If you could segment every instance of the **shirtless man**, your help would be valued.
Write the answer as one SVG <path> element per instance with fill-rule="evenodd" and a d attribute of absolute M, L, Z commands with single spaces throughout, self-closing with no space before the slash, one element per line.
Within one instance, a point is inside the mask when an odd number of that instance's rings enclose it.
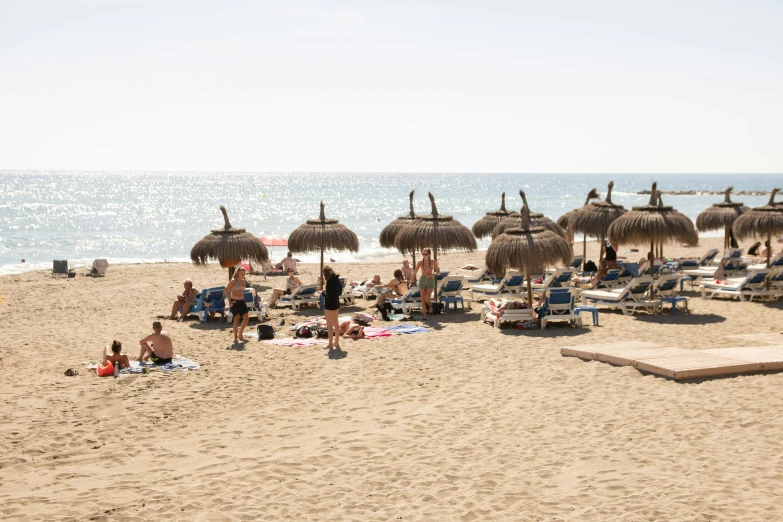
<path fill-rule="evenodd" d="M 184 290 L 182 294 L 177 296 L 177 299 L 173 305 L 170 317 L 171 321 L 177 319 L 177 314 L 180 308 L 182 310 L 182 314 L 179 320 L 184 320 L 190 311 L 191 308 L 196 304 L 200 292 L 196 289 L 193 288 L 192 280 L 186 278 L 183 282 Z"/>
<path fill-rule="evenodd" d="M 173 344 L 167 332 L 163 332 L 161 323 L 158 320 L 152 323 L 153 333 L 140 341 L 141 349 L 138 361 L 151 361 L 156 364 L 169 364 L 174 355 Z"/>

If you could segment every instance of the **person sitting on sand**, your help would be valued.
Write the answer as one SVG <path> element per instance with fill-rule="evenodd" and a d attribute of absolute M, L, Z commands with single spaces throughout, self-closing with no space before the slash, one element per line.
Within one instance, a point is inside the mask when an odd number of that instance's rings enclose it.
<path fill-rule="evenodd" d="M 286 285 L 285 289 L 279 288 L 275 288 L 268 303 L 270 307 L 274 307 L 278 299 L 284 295 L 289 295 L 298 287 L 302 285 L 301 281 L 295 276 L 295 269 L 291 268 L 287 268 L 287 274 Z"/>
<path fill-rule="evenodd" d="M 757 241 L 748 249 L 747 254 L 748 256 L 752 256 L 754 257 L 758 256 L 758 252 L 760 247 L 761 247 L 761 242 Z"/>
<path fill-rule="evenodd" d="M 292 257 L 292 253 L 289 251 L 284 259 L 281 260 L 278 266 L 287 273 L 288 269 L 293 269 L 295 274 L 297 273 L 297 260 Z"/>
<path fill-rule="evenodd" d="M 197 289 L 193 288 L 193 282 L 189 279 L 185 279 L 183 282 L 184 290 L 182 294 L 177 296 L 177 298 L 173 305 L 170 318 L 172 320 L 184 320 L 197 301 L 200 293 Z M 177 319 L 177 312 L 181 309 L 181 316 Z"/>
<path fill-rule="evenodd" d="M 110 346 L 106 345 L 103 352 L 103 358 L 102 363 L 98 365 L 99 374 L 103 373 L 110 363 L 114 367 L 119 367 L 119 369 L 130 368 L 130 362 L 128 356 L 121 353 L 122 347 L 121 343 L 115 339 Z"/>
<path fill-rule="evenodd" d="M 170 363 L 174 355 L 174 351 L 172 341 L 167 332 L 163 332 L 161 323 L 155 320 L 152 325 L 153 333 L 149 335 L 140 341 L 141 349 L 138 361 L 141 362 L 149 360 L 156 364 L 166 364 Z"/>
<path fill-rule="evenodd" d="M 377 305 L 381 304 L 387 299 L 392 299 L 405 294 L 408 290 L 408 284 L 406 283 L 401 269 L 394 270 L 394 278 L 385 284 L 392 292 L 384 292 L 379 294 L 377 300 Z"/>

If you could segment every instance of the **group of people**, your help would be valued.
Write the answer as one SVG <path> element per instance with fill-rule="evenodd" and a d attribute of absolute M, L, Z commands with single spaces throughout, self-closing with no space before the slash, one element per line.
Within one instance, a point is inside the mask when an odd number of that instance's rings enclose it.
<path fill-rule="evenodd" d="M 153 321 L 152 326 L 153 332 L 149 335 L 140 340 L 140 351 L 137 361 L 142 362 L 149 361 L 156 364 L 170 364 L 174 356 L 174 349 L 172 340 L 168 333 L 162 329 L 162 324 L 158 321 Z M 130 361 L 127 355 L 122 353 L 122 345 L 120 341 L 115 340 L 104 348 L 102 362 L 98 365 L 97 372 L 99 376 L 108 375 L 117 371 L 130 367 Z"/>
<path fill-rule="evenodd" d="M 385 283 L 377 276 L 366 284 L 385 288 L 378 296 L 377 304 L 381 305 L 387 301 L 405 294 L 414 280 L 421 292 L 423 320 L 433 313 L 432 296 L 440 270 L 436 260 L 431 259 L 431 250 L 425 247 L 421 253 L 422 258 L 413 269 L 408 260 L 404 260 L 401 268 L 394 271 L 392 279 Z M 319 281 L 323 288 L 324 305 L 328 333 L 328 348 L 339 349 L 339 338 L 346 335 L 355 338 L 363 333 L 361 329 L 344 327 L 341 332 L 337 319 L 339 314 L 342 285 L 336 272 L 329 266 L 325 266 Z M 235 343 L 247 341 L 243 334 L 249 320 L 249 311 L 244 298 L 244 292 L 247 287 L 245 267 L 240 266 L 235 271 L 232 279 L 225 288 L 224 294 L 228 301 L 233 318 L 232 329 Z M 189 278 L 183 281 L 184 290 L 175 300 L 169 317 L 173 320 L 183 320 L 196 304 L 200 293 Z M 282 260 L 278 266 L 283 267 L 287 276 L 284 288 L 274 288 L 268 304 L 272 308 L 282 296 L 292 294 L 302 283 L 296 275 L 296 261 L 289 252 L 287 257 Z M 105 359 L 110 360 L 113 355 L 106 352 Z"/>

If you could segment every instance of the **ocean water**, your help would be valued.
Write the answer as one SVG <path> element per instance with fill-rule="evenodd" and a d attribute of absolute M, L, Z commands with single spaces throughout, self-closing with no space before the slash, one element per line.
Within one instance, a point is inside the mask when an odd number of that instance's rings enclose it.
<path fill-rule="evenodd" d="M 589 189 L 596 186 L 604 198 L 608 181 L 614 180 L 613 201 L 628 208 L 645 204 L 650 198 L 635 192 L 649 188 L 654 179 L 662 190 L 722 191 L 732 183 L 736 190 L 769 190 L 783 182 L 782 175 L 652 175 L 414 174 L 264 174 L 242 173 L 26 172 L 0 171 L 0 275 L 51 268 L 52 259 L 68 259 L 71 265 L 90 264 L 94 258 L 105 257 L 112 263 L 188 261 L 191 247 L 212 229 L 223 227 L 219 205 L 226 205 L 232 225 L 256 234 L 286 237 L 307 219 L 317 218 L 321 199 L 326 205 L 326 214 L 352 229 L 360 239 L 359 253 L 336 252 L 327 254 L 340 262 L 387 256 L 395 251 L 381 248 L 377 239 L 382 228 L 398 216 L 408 214 L 408 192 L 416 188 L 414 204 L 417 214 L 431 213 L 427 192 L 434 193 L 440 214 L 451 215 L 469 228 L 487 212 L 499 208 L 501 192 L 506 192 L 508 210 L 521 208 L 520 189 L 525 191 L 532 210 L 556 219 L 565 212 L 581 206 Z M 664 196 L 664 203 L 693 218 L 710 205 L 723 199 L 719 195 Z M 767 203 L 768 196 L 736 196 L 732 199 L 752 207 Z M 270 252 L 273 261 L 285 256 L 285 248 L 277 247 Z M 306 261 L 315 261 L 317 256 L 296 255 Z M 479 241 L 479 248 L 487 248 L 489 239 Z"/>

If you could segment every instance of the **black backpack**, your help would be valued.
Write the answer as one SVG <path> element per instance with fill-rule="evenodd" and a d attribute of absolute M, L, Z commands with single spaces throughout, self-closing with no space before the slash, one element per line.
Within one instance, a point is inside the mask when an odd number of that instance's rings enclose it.
<path fill-rule="evenodd" d="M 587 272 L 594 272 L 598 271 L 598 268 L 592 260 L 588 260 L 585 264 L 584 267 L 584 271 Z"/>
<path fill-rule="evenodd" d="M 302 326 L 297 330 L 295 334 L 295 338 L 312 338 L 312 333 L 311 329 L 307 326 Z"/>
<path fill-rule="evenodd" d="M 266 324 L 262 324 L 257 326 L 257 331 L 258 339 L 261 340 L 269 339 L 273 339 L 275 336 L 274 328 L 270 325 Z"/>

